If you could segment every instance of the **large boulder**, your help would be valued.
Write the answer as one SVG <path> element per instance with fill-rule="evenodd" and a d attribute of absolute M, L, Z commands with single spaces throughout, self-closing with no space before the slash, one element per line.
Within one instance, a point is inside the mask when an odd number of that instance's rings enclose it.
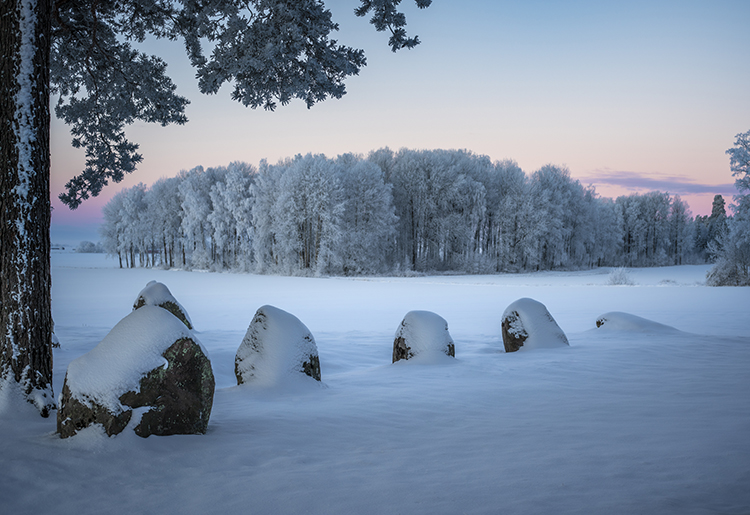
<path fill-rule="evenodd" d="M 506 352 L 515 352 L 522 348 L 526 349 L 562 347 L 570 345 L 567 338 L 545 306 L 538 301 L 528 298 L 521 298 L 508 306 L 502 316 L 502 337 Z"/>
<path fill-rule="evenodd" d="M 448 329 L 448 325 L 445 319 L 430 311 L 411 311 L 406 314 L 397 331 L 394 339 L 392 361 L 394 363 L 400 360 L 407 360 L 419 355 L 442 354 L 455 357 L 455 346 Z"/>
<path fill-rule="evenodd" d="M 166 286 L 162 283 L 151 280 L 146 286 L 138 295 L 132 309 L 136 310 L 144 306 L 156 306 L 165 309 L 171 313 L 184 323 L 189 329 L 193 329 L 192 323 L 185 309 L 174 297 Z"/>
<path fill-rule="evenodd" d="M 238 384 L 251 383 L 266 385 L 282 384 L 291 376 L 304 374 L 320 382 L 321 376 L 319 357 L 315 340 L 309 329 L 295 316 L 283 310 L 266 304 L 258 309 L 237 351 L 235 359 L 235 372 Z"/>
<path fill-rule="evenodd" d="M 185 324 L 167 311 L 159 307 L 146 305 L 134 311 L 118 323 L 94 349 L 69 364 L 60 398 L 57 420 L 57 431 L 62 438 L 73 436 L 78 431 L 93 424 L 100 424 L 109 436 L 121 433 L 131 421 L 138 436 L 182 434 L 202 434 L 206 432 L 212 407 L 215 384 L 211 364 L 206 351 Z M 133 419 L 135 410 L 141 419 Z"/>

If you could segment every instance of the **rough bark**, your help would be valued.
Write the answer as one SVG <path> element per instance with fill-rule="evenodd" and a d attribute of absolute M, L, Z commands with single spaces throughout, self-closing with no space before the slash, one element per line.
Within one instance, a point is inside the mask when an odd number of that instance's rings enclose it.
<path fill-rule="evenodd" d="M 4 53 L 0 71 L 0 264 L 0 387 L 13 387 L 12 383 L 18 385 L 25 398 L 39 409 L 43 417 L 55 406 L 52 391 L 52 371 L 50 287 L 50 241 L 49 236 L 50 214 L 49 169 L 49 96 L 50 4 L 48 0 L 12 0 L 0 2 L 0 46 Z"/>

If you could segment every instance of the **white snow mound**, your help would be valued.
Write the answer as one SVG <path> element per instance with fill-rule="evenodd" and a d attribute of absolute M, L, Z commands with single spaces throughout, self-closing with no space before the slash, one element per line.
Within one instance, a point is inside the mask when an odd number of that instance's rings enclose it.
<path fill-rule="evenodd" d="M 200 345 L 192 333 L 180 320 L 164 309 L 153 306 L 143 306 L 122 319 L 95 348 L 71 362 L 67 368 L 66 381 L 72 396 L 89 405 L 93 399 L 114 414 L 120 413 L 124 409 L 119 400 L 120 395 L 128 391 L 139 391 L 141 378 L 152 370 L 169 364 L 162 354 L 173 344 L 183 338 L 189 338 Z"/>
<path fill-rule="evenodd" d="M 410 348 L 409 355 L 415 357 L 420 355 L 439 354 L 447 354 L 449 349 L 454 343 L 448 329 L 447 320 L 433 312 L 416 310 L 406 313 L 396 333 L 395 338 L 403 338 L 406 344 Z"/>
<path fill-rule="evenodd" d="M 188 328 L 192 329 L 193 325 L 191 320 L 187 311 L 175 298 L 165 284 L 152 280 L 139 293 L 134 304 L 134 311 L 140 305 L 165 307 L 169 303 L 174 304 L 182 313 L 188 323 Z"/>
<path fill-rule="evenodd" d="M 518 314 L 518 318 L 512 323 L 509 332 L 515 335 L 521 335 L 525 332 L 527 337 L 522 346 L 519 350 L 525 350 L 543 348 L 552 348 L 570 345 L 567 337 L 547 309 L 545 305 L 531 298 L 521 298 L 510 304 L 503 313 L 502 320 L 504 320 L 514 312 Z"/>
<path fill-rule="evenodd" d="M 310 330 L 295 316 L 274 306 L 264 305 L 258 309 L 235 356 L 235 372 L 239 382 L 268 386 L 284 383 L 292 376 L 304 375 L 304 363 L 309 363 L 313 356 L 317 362 L 318 354 L 316 343 Z"/>
<path fill-rule="evenodd" d="M 622 312 L 608 312 L 596 318 L 596 324 L 599 330 L 606 329 L 604 330 L 627 332 L 654 333 L 663 332 L 679 332 L 676 328 L 634 315 Z"/>

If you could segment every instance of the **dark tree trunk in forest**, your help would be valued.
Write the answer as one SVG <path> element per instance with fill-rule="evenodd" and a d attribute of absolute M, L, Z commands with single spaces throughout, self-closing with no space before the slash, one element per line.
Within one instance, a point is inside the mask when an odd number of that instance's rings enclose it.
<path fill-rule="evenodd" d="M 52 391 L 52 371 L 50 279 L 49 100 L 50 4 L 47 0 L 30 1 L 6 0 L 0 4 L 0 46 L 4 53 L 0 73 L 0 204 L 0 388 L 19 389 L 26 400 L 34 404 L 44 417 L 55 406 Z"/>

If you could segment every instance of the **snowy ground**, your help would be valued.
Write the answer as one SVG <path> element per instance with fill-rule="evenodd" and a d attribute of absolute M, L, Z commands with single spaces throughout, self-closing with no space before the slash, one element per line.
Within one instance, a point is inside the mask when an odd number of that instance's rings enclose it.
<path fill-rule="evenodd" d="M 299 278 L 117 268 L 101 255 L 53 254 L 53 312 L 62 348 L 55 351 L 55 393 L 59 393 L 68 363 L 95 346 L 130 309 L 137 294 L 152 278 L 165 283 L 191 316 L 199 338 L 209 351 L 218 384 L 208 435 L 140 438 L 128 433 L 109 439 L 95 428 L 63 441 L 54 435 L 55 423 L 16 409 L 0 413 L 0 513 L 196 513 L 256 514 L 657 513 L 750 513 L 750 288 L 709 288 L 702 285 L 707 266 L 691 266 L 632 270 L 633 286 L 607 286 L 608 270 L 490 276 L 448 276 L 409 278 Z M 256 309 L 266 303 L 294 313 L 313 333 L 319 349 L 323 383 L 270 388 L 234 387 L 233 358 Z M 511 302 L 528 296 L 544 303 L 568 337 L 571 347 L 504 354 L 500 334 L 500 315 Z M 434 311 L 448 321 L 457 359 L 390 364 L 393 336 L 404 314 L 415 309 Z M 596 317 L 610 311 L 622 311 L 677 328 L 679 332 L 656 328 L 646 332 L 595 329 Z"/>

